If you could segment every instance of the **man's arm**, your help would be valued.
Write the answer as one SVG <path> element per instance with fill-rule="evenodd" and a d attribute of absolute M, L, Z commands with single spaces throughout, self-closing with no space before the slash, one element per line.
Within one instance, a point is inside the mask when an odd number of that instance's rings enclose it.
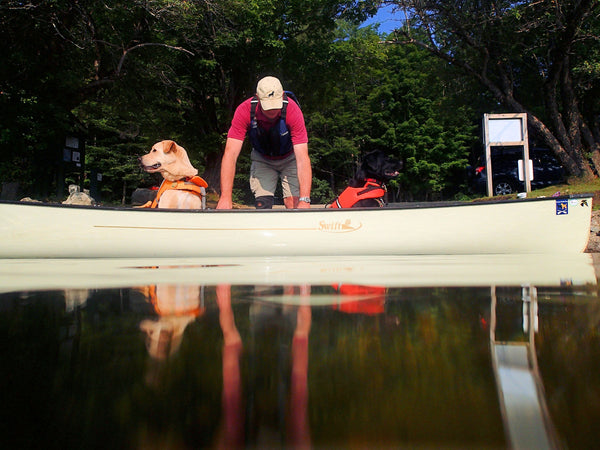
<path fill-rule="evenodd" d="M 312 182 L 312 170 L 311 163 L 308 151 L 308 146 L 307 142 L 302 144 L 298 144 L 293 147 L 296 159 L 299 185 L 299 197 L 310 197 Z M 310 204 L 306 202 L 298 202 L 297 208 L 310 208 Z"/>
<path fill-rule="evenodd" d="M 237 160 L 242 148 L 243 142 L 242 140 L 227 138 L 224 152 L 221 164 L 220 182 L 221 190 L 220 196 L 216 209 L 232 209 L 232 195 L 233 185 L 236 169 Z"/>

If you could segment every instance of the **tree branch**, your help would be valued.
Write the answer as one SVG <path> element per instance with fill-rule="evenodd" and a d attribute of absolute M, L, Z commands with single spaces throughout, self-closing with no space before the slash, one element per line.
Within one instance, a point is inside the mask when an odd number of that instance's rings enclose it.
<path fill-rule="evenodd" d="M 140 48 L 148 46 L 158 46 L 168 48 L 173 50 L 180 51 L 187 53 L 192 56 L 194 56 L 194 53 L 184 48 L 180 47 L 172 46 L 167 44 L 157 43 L 143 43 L 134 46 L 125 50 L 122 56 L 119 61 L 115 74 L 118 76 L 120 73 L 125 60 L 129 53 Z"/>

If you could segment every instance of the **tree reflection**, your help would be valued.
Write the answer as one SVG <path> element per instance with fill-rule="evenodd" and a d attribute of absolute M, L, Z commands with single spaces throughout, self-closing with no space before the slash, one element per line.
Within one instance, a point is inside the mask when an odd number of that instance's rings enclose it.
<path fill-rule="evenodd" d="M 25 448 L 48 442 L 56 448 L 93 448 L 99 446 L 122 448 L 293 447 L 419 447 L 502 448 L 506 447 L 490 351 L 490 288 L 385 288 L 385 293 L 359 285 L 350 294 L 329 283 L 310 287 L 271 285 L 226 285 L 186 288 L 171 284 L 155 291 L 90 289 L 87 300 L 82 292 L 19 293 L 1 295 L 0 330 L 5 339 L 2 356 L 6 399 L 4 416 L 6 448 Z M 598 406 L 600 345 L 598 297 L 560 288 L 539 290 L 539 331 L 536 335 L 536 349 L 551 416 L 562 441 L 570 448 L 593 448 L 600 411 Z M 523 321 L 521 286 L 498 289 L 498 324 L 506 329 L 497 335 L 504 340 L 517 338 Z M 148 334 L 147 329 L 159 330 L 164 341 Z M 171 301 L 158 300 L 163 291 Z"/>

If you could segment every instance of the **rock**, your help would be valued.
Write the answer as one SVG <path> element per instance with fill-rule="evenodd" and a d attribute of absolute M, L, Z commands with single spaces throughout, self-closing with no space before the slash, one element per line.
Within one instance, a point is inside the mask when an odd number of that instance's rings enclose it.
<path fill-rule="evenodd" d="M 84 192 L 80 192 L 80 187 L 77 185 L 69 185 L 69 196 L 66 200 L 62 202 L 63 204 L 82 205 L 93 205 L 97 202 L 89 195 L 89 190 L 84 190 Z"/>
<path fill-rule="evenodd" d="M 139 206 L 143 205 L 149 201 L 153 201 L 156 196 L 157 192 L 156 190 L 141 188 L 139 188 L 134 190 L 131 197 L 131 204 L 134 206 Z"/>
<path fill-rule="evenodd" d="M 2 182 L 2 185 L 0 193 L 0 200 L 6 200 L 13 201 L 18 198 L 18 193 L 20 189 L 20 186 L 18 182 Z"/>
<path fill-rule="evenodd" d="M 600 252 L 600 210 L 592 211 L 591 224 L 590 232 L 590 236 L 586 250 L 586 253 L 596 253 Z"/>

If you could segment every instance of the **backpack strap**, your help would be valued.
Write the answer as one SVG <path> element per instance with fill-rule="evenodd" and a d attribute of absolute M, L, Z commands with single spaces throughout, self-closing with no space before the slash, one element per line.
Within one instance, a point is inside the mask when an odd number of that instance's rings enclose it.
<path fill-rule="evenodd" d="M 258 97 L 256 95 L 252 98 L 251 103 L 251 125 L 253 128 L 257 128 L 256 113 L 256 111 L 257 105 L 259 101 Z"/>
<path fill-rule="evenodd" d="M 285 123 L 286 117 L 286 112 L 289 101 L 286 93 L 284 91 L 283 96 L 283 103 L 281 111 L 281 118 Z"/>

